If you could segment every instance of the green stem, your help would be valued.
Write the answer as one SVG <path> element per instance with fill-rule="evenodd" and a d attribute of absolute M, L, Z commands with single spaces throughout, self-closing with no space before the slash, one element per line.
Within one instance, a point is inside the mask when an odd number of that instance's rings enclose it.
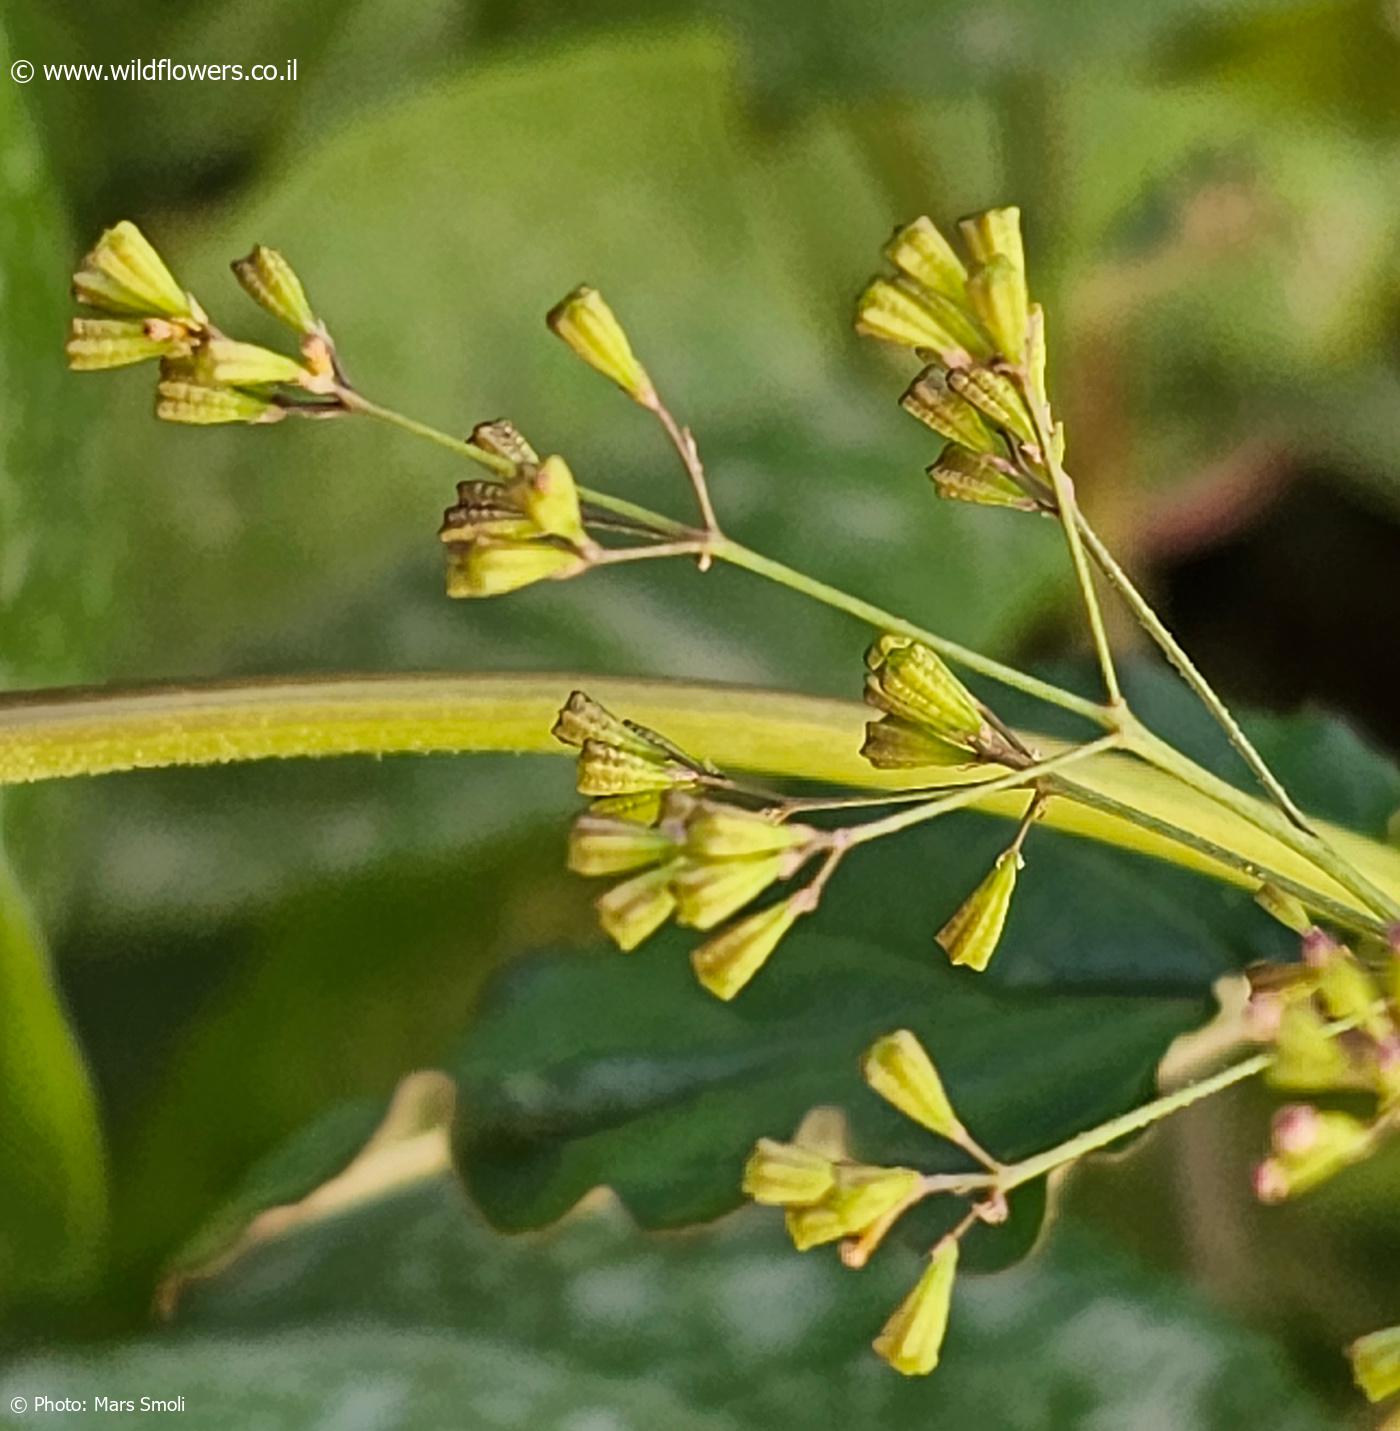
<path fill-rule="evenodd" d="M 1078 523 L 1085 545 L 1105 577 L 1123 599 L 1139 623 L 1207 709 L 1276 804 L 1300 830 L 1313 833 L 1306 818 L 1235 719 L 1233 715 L 1087 521 L 1079 514 Z"/>

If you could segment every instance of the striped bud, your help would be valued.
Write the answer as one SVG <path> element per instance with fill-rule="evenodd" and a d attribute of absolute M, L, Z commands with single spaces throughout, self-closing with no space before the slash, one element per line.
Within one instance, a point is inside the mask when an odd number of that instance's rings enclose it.
<path fill-rule="evenodd" d="M 958 305 L 941 294 L 927 291 L 903 279 L 875 279 L 860 297 L 855 327 L 859 332 L 903 347 L 934 352 L 945 367 L 962 367 L 991 356 L 989 343 Z"/>
<path fill-rule="evenodd" d="M 616 716 L 581 690 L 573 690 L 560 711 L 550 733 L 562 743 L 580 748 L 590 741 L 651 758 L 665 758 L 669 748 L 644 728 Z"/>
<path fill-rule="evenodd" d="M 707 931 L 735 914 L 779 878 L 787 865 L 787 853 L 782 852 L 720 861 L 685 862 L 676 875 L 674 886 L 678 906 L 677 923 Z"/>
<path fill-rule="evenodd" d="M 479 424 L 474 428 L 469 439 L 469 444 L 493 456 L 500 457 L 518 467 L 538 465 L 539 459 L 534 449 L 509 420 L 503 418 Z"/>
<path fill-rule="evenodd" d="M 1354 1341 L 1347 1350 L 1356 1383 L 1371 1402 L 1378 1402 L 1400 1391 L 1400 1325 L 1368 1334 Z"/>
<path fill-rule="evenodd" d="M 937 1367 L 946 1331 L 959 1255 L 959 1243 L 954 1237 L 944 1237 L 933 1250 L 927 1267 L 912 1290 L 891 1316 L 873 1343 L 874 1351 L 893 1368 L 906 1376 L 927 1375 Z"/>
<path fill-rule="evenodd" d="M 948 386 L 998 427 L 1027 443 L 1036 443 L 1035 430 L 1023 397 L 1013 381 L 1004 374 L 985 367 L 980 367 L 948 373 Z"/>
<path fill-rule="evenodd" d="M 921 727 L 892 716 L 887 715 L 866 724 L 864 742 L 860 751 L 863 758 L 876 769 L 966 768 L 972 763 L 967 749 L 950 743 Z"/>
<path fill-rule="evenodd" d="M 997 467 L 989 455 L 950 444 L 937 462 L 926 469 L 939 496 L 945 499 L 1032 512 L 1041 510 L 1040 503 Z"/>
<path fill-rule="evenodd" d="M 445 511 L 439 535 L 443 543 L 456 544 L 473 542 L 482 537 L 527 541 L 537 534 L 536 526 L 511 499 L 507 489 L 500 483 L 492 480 L 472 479 L 457 483 L 458 502 Z"/>
<path fill-rule="evenodd" d="M 577 769 L 577 788 L 579 793 L 589 797 L 624 795 L 666 790 L 691 778 L 693 772 L 667 760 L 653 749 L 640 753 L 633 749 L 589 739 L 583 743 Z"/>
<path fill-rule="evenodd" d="M 1019 870 L 1024 862 L 1015 848 L 1004 851 L 998 858 L 991 871 L 938 933 L 937 939 L 954 965 L 964 965 L 980 972 L 985 970 L 1001 938 Z"/>
<path fill-rule="evenodd" d="M 877 639 L 867 651 L 865 659 L 870 672 L 866 688 L 866 701 L 885 712 L 926 729 L 948 742 L 972 750 L 986 726 L 973 698 L 932 649 L 903 636 L 886 634 Z"/>
<path fill-rule="evenodd" d="M 600 876 L 621 873 L 641 868 L 675 856 L 677 846 L 668 833 L 627 820 L 590 813 L 577 818 L 570 832 L 568 851 L 568 868 L 583 876 Z"/>
<path fill-rule="evenodd" d="M 582 360 L 616 384 L 642 406 L 655 407 L 657 400 L 652 382 L 633 352 L 624 330 L 601 295 L 586 284 L 576 289 L 547 314 L 547 322 L 552 331 Z"/>
<path fill-rule="evenodd" d="M 621 950 L 630 952 L 662 926 L 675 911 L 676 901 L 670 887 L 675 866 L 664 865 L 643 872 L 607 891 L 594 902 L 601 928 Z"/>
<path fill-rule="evenodd" d="M 261 307 L 272 316 L 302 335 L 314 334 L 320 330 L 320 325 L 310 305 L 300 280 L 284 256 L 276 250 L 263 245 L 256 245 L 247 257 L 232 262 L 230 266 L 241 287 Z"/>
<path fill-rule="evenodd" d="M 930 218 L 922 216 L 895 231 L 885 249 L 886 256 L 895 267 L 921 287 L 959 302 L 963 299 L 967 271 L 960 258 Z"/>
<path fill-rule="evenodd" d="M 70 332 L 65 347 L 69 367 L 75 371 L 93 371 L 126 366 L 168 354 L 178 345 L 173 338 L 156 339 L 150 336 L 144 323 L 132 320 L 73 318 L 70 324 Z"/>
<path fill-rule="evenodd" d="M 925 1049 L 911 1030 L 903 1029 L 884 1036 L 868 1049 L 861 1061 L 861 1074 L 869 1087 L 906 1116 L 936 1134 L 961 1144 L 966 1136 L 965 1129 L 954 1111 L 937 1070 Z"/>
<path fill-rule="evenodd" d="M 284 409 L 259 397 L 229 388 L 211 387 L 188 382 L 167 380 L 159 383 L 157 389 L 156 415 L 160 420 L 193 425 L 207 425 L 233 423 L 267 423 L 279 420 L 285 415 Z"/>
<path fill-rule="evenodd" d="M 948 441 L 975 452 L 993 454 L 999 452 L 999 443 L 978 411 L 950 388 L 947 375 L 937 367 L 929 366 L 919 375 L 901 397 L 900 404 L 905 411 Z"/>
<path fill-rule="evenodd" d="M 591 545 L 583 525 L 577 488 L 571 471 L 562 456 L 549 456 L 537 469 L 523 473 L 512 486 L 512 495 L 541 533 L 563 539 L 578 547 Z"/>
<path fill-rule="evenodd" d="M 741 919 L 694 950 L 691 956 L 692 967 L 701 985 L 712 994 L 724 1001 L 732 1000 L 757 974 L 808 904 L 798 894 Z"/>
<path fill-rule="evenodd" d="M 1005 257 L 1017 269 L 1024 273 L 1025 263 L 1019 208 L 1012 205 L 976 213 L 959 221 L 959 230 L 975 264 L 985 264 L 1000 256 Z"/>
<path fill-rule="evenodd" d="M 997 255 L 974 269 L 967 280 L 968 302 L 983 326 L 991 336 L 997 351 L 1010 362 L 1021 363 L 1024 359 L 1027 336 L 1029 306 L 1024 270 L 1005 256 Z"/>
<path fill-rule="evenodd" d="M 818 1202 L 834 1185 L 834 1172 L 832 1160 L 808 1148 L 764 1138 L 758 1141 L 745 1166 L 742 1184 L 742 1191 L 756 1203 L 773 1206 L 803 1205 Z"/>
<path fill-rule="evenodd" d="M 699 859 L 720 859 L 794 849 L 808 843 L 816 833 L 810 826 L 798 824 L 779 824 L 761 813 L 712 801 L 699 802 L 688 820 L 686 827 L 688 852 Z"/>
<path fill-rule="evenodd" d="M 196 369 L 205 380 L 214 386 L 251 387 L 263 385 L 300 385 L 308 373 L 297 361 L 258 345 L 213 336 L 201 343 L 196 353 Z"/>
<path fill-rule="evenodd" d="M 103 232 L 72 278 L 73 297 L 92 308 L 118 314 L 155 315 L 204 322 L 204 315 L 180 286 L 149 242 L 133 222 L 123 221 Z"/>

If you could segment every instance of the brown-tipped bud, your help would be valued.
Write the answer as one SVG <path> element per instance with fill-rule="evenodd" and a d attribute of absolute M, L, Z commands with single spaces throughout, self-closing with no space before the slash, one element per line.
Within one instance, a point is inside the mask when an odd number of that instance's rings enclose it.
<path fill-rule="evenodd" d="M 766 1138 L 758 1141 L 745 1166 L 742 1185 L 743 1192 L 756 1203 L 773 1206 L 807 1205 L 817 1202 L 834 1186 L 834 1170 L 832 1160 L 807 1148 Z"/>
<path fill-rule="evenodd" d="M 1001 938 L 1022 860 L 1017 849 L 1006 850 L 996 861 L 992 870 L 938 933 L 937 939 L 954 965 L 964 965 L 980 972 L 985 970 Z"/>
<path fill-rule="evenodd" d="M 506 594 L 544 581 L 569 579 L 585 571 L 590 563 L 575 552 L 545 541 L 518 540 L 490 537 L 451 547 L 449 553 L 447 593 L 451 598 L 483 598 Z"/>
<path fill-rule="evenodd" d="M 137 320 L 73 318 L 65 348 L 69 367 L 75 371 L 94 371 L 125 366 L 167 355 L 181 345 L 174 337 L 154 338 L 147 332 L 147 324 Z"/>
<path fill-rule="evenodd" d="M 318 333 L 320 325 L 310 305 L 301 281 L 280 251 L 258 244 L 247 257 L 232 262 L 230 266 L 241 287 L 261 307 L 272 316 L 302 335 Z"/>
<path fill-rule="evenodd" d="M 677 851 L 675 842 L 667 832 L 639 824 L 633 821 L 589 813 L 578 818 L 571 829 L 568 850 L 568 867 L 577 874 L 591 877 L 616 874 L 642 868 L 674 857 Z"/>
<path fill-rule="evenodd" d="M 950 443 L 937 462 L 925 469 L 940 498 L 987 506 L 1034 512 L 1041 510 L 1041 504 L 1024 490 L 1015 480 L 1000 469 L 991 455 L 972 451 Z"/>
<path fill-rule="evenodd" d="M 1272 884 L 1264 882 L 1254 894 L 1255 902 L 1277 921 L 1299 935 L 1304 934 L 1314 926 L 1307 910 L 1297 898 Z"/>
<path fill-rule="evenodd" d="M 874 279 L 859 299 L 855 326 L 859 333 L 918 351 L 935 354 L 945 367 L 963 367 L 992 355 L 987 339 L 956 303 L 940 294 L 926 290 L 903 279 Z"/>
<path fill-rule="evenodd" d="M 448 544 L 471 543 L 482 537 L 528 542 L 539 533 L 535 523 L 523 513 L 502 484 L 491 480 L 471 479 L 457 483 L 458 502 L 446 510 L 439 532 L 440 540 Z"/>
<path fill-rule="evenodd" d="M 196 366 L 202 377 L 213 386 L 256 387 L 267 385 L 300 385 L 308 375 L 305 368 L 295 360 L 257 345 L 223 338 L 207 338 L 196 351 Z"/>
<path fill-rule="evenodd" d="M 874 1351 L 893 1368 L 906 1376 L 927 1375 L 937 1367 L 946 1331 L 959 1255 L 959 1243 L 954 1237 L 944 1237 L 933 1250 L 927 1267 L 913 1289 L 891 1316 L 873 1343 Z"/>
<path fill-rule="evenodd" d="M 941 294 L 959 304 L 964 296 L 966 273 L 965 266 L 952 247 L 930 218 L 922 216 L 895 230 L 885 250 L 886 256 L 895 267 L 924 289 Z"/>
<path fill-rule="evenodd" d="M 136 225 L 127 220 L 105 230 L 73 276 L 73 293 L 76 299 L 92 308 L 116 314 L 161 315 L 168 318 L 204 321 L 204 315 L 180 286 Z"/>
<path fill-rule="evenodd" d="M 780 824 L 758 812 L 714 801 L 698 802 L 689 818 L 686 827 L 688 853 L 699 859 L 718 859 L 796 849 L 810 842 L 817 833 L 809 826 L 798 824 Z"/>
<path fill-rule="evenodd" d="M 922 727 L 889 715 L 866 724 L 864 741 L 859 754 L 876 769 L 967 768 L 972 762 L 969 751 L 964 747 L 952 744 Z"/>
<path fill-rule="evenodd" d="M 1349 1114 L 1297 1107 L 1283 1110 L 1274 1123 L 1274 1155 L 1256 1168 L 1254 1178 L 1255 1195 L 1263 1202 L 1278 1202 L 1308 1191 L 1369 1154 L 1374 1144 L 1374 1129 Z"/>
<path fill-rule="evenodd" d="M 670 886 L 674 865 L 664 865 L 643 872 L 605 892 L 595 903 L 601 927 L 621 950 L 629 953 L 662 926 L 676 909 L 676 902 Z"/>
<path fill-rule="evenodd" d="M 707 991 L 724 1001 L 732 1000 L 756 975 L 801 914 L 810 906 L 799 893 L 737 921 L 693 951 L 691 961 L 697 979 Z"/>
<path fill-rule="evenodd" d="M 672 748 L 655 739 L 652 733 L 634 723 L 618 717 L 581 690 L 574 690 L 561 709 L 551 732 L 556 739 L 565 744 L 581 748 L 587 742 L 594 742 L 653 759 L 666 759 Z"/>
<path fill-rule="evenodd" d="M 556 455 L 547 457 L 537 469 L 524 471 L 512 486 L 513 498 L 542 533 L 562 539 L 579 548 L 588 547 L 591 543 L 583 526 L 578 491 L 572 473 L 564 459 Z"/>
<path fill-rule="evenodd" d="M 547 315 L 548 326 L 580 358 L 613 382 L 642 406 L 655 407 L 657 399 L 651 380 L 635 356 L 625 333 L 612 311 L 596 290 L 586 285 L 576 288 Z"/>
<path fill-rule="evenodd" d="M 927 367 L 900 398 L 903 409 L 946 440 L 971 451 L 995 454 L 999 449 L 999 443 L 977 410 L 950 388 L 947 374 L 935 367 Z"/>
<path fill-rule="evenodd" d="M 493 456 L 503 458 L 518 468 L 536 466 L 539 461 L 536 451 L 509 420 L 498 419 L 479 424 L 474 428 L 469 439 L 469 444 Z"/>
<path fill-rule="evenodd" d="M 1030 413 L 1016 384 L 1003 373 L 984 367 L 978 367 L 949 373 L 948 386 L 987 418 L 996 427 L 1004 430 L 1023 442 L 1034 444 L 1037 440 Z"/>
<path fill-rule="evenodd" d="M 717 861 L 686 862 L 675 877 L 674 886 L 678 908 L 677 923 L 703 930 L 714 928 L 744 907 L 783 875 L 788 865 L 787 852 Z"/>
<path fill-rule="evenodd" d="M 209 425 L 233 423 L 268 423 L 280 420 L 286 414 L 283 408 L 256 396 L 229 388 L 211 387 L 179 381 L 163 381 L 158 384 L 156 414 L 160 420 L 191 425 Z"/>
<path fill-rule="evenodd" d="M 866 701 L 883 711 L 925 729 L 945 741 L 971 751 L 985 732 L 985 723 L 972 696 L 931 648 L 902 636 L 887 633 L 876 640 L 866 652 L 865 662 L 870 672 L 866 688 Z"/>
<path fill-rule="evenodd" d="M 665 790 L 693 779 L 693 772 L 650 751 L 639 753 L 632 749 L 606 743 L 600 740 L 585 740 L 579 757 L 577 787 L 580 794 L 591 797 L 623 795 Z"/>
<path fill-rule="evenodd" d="M 1373 1404 L 1400 1392 L 1400 1326 L 1394 1326 L 1368 1334 L 1354 1341 L 1347 1350 L 1356 1384 Z"/>
<path fill-rule="evenodd" d="M 868 1049 L 861 1061 L 862 1076 L 871 1089 L 908 1117 L 934 1133 L 960 1144 L 966 1140 L 966 1131 L 956 1114 L 933 1062 L 914 1033 L 905 1029 L 884 1036 Z"/>
<path fill-rule="evenodd" d="M 1004 256 L 998 255 L 974 269 L 967 280 L 967 295 L 969 304 L 983 326 L 991 336 L 997 352 L 1011 363 L 1023 363 L 1026 347 L 1029 303 L 1023 269 Z"/>

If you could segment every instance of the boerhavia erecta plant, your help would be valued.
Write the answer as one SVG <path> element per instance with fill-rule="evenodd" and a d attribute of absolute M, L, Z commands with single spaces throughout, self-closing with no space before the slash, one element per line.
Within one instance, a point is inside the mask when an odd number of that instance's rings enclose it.
<path fill-rule="evenodd" d="M 743 1170 L 743 1193 L 781 1211 L 798 1251 L 834 1244 L 845 1266 L 863 1268 L 905 1213 L 928 1198 L 953 1198 L 964 1205 L 905 1298 L 874 1333 L 874 1351 L 899 1372 L 922 1376 L 936 1367 L 953 1303 L 961 1242 L 1007 1217 L 1010 1194 L 1197 1101 L 1255 1075 L 1295 1098 L 1276 1114 L 1253 1186 L 1263 1204 L 1293 1199 L 1368 1156 L 1400 1125 L 1400 903 L 1307 817 L 1079 510 L 1047 378 L 1046 317 L 1029 292 L 1019 212 L 1007 206 L 960 221 L 961 251 L 925 216 L 897 230 L 884 251 L 889 267 L 858 300 L 857 330 L 908 352 L 912 373 L 899 405 L 942 443 L 926 471 L 936 496 L 1059 524 L 1104 688 L 1096 702 L 980 654 L 736 543 L 721 531 L 695 436 L 675 418 L 602 295 L 578 287 L 547 315 L 556 337 L 659 423 L 691 485 L 699 519 L 686 523 L 578 484 L 563 455 L 541 455 L 508 419 L 485 420 L 463 441 L 372 401 L 348 382 L 332 337 L 285 258 L 263 246 L 232 265 L 242 289 L 297 336 L 295 357 L 227 337 L 129 221 L 105 231 L 74 277 L 74 297 L 101 316 L 74 318 L 67 353 L 79 371 L 156 361 L 156 416 L 170 422 L 268 424 L 290 418 L 372 417 L 456 452 L 483 470 L 460 485 L 441 527 L 451 597 L 490 597 L 617 563 L 677 557 L 738 566 L 857 617 L 874 629 L 861 670 L 851 661 L 870 713 L 859 755 L 888 782 L 879 791 L 790 794 L 738 777 L 578 689 L 559 712 L 552 733 L 577 752 L 578 792 L 589 802 L 569 834 L 568 867 L 608 885 L 596 902 L 599 925 L 621 950 L 636 950 L 668 922 L 698 932 L 690 960 L 702 990 L 725 1001 L 743 996 L 798 921 L 814 914 L 849 850 L 1005 796 L 1016 799 L 1014 833 L 980 881 L 928 928 L 929 951 L 976 976 L 998 957 L 1019 879 L 1034 879 L 1034 826 L 1066 806 L 1134 829 L 1247 890 L 1299 939 L 1298 963 L 1253 969 L 1244 1036 L 1259 1046 L 1242 1060 L 1057 1145 L 1010 1163 L 980 1144 L 962 1120 L 930 1050 L 904 1028 L 875 1039 L 860 1063 L 867 1088 L 966 1161 L 960 1172 L 858 1162 L 817 1111 L 788 1139 L 760 1139 Z M 1104 590 L 1120 599 L 1224 731 L 1268 799 L 1257 800 L 1204 769 L 1144 726 L 1123 695 L 1101 603 Z M 1019 733 L 962 681 L 961 668 L 1080 718 L 1082 739 L 1051 742 Z M 1126 761 L 1149 767 L 1218 815 L 1218 838 L 1167 819 L 1103 777 Z M 1357 1382 L 1372 1400 L 1400 1391 L 1400 1334 L 1394 1328 L 1361 1338 L 1350 1350 Z M 1260 835 L 1281 867 L 1260 858 Z"/>

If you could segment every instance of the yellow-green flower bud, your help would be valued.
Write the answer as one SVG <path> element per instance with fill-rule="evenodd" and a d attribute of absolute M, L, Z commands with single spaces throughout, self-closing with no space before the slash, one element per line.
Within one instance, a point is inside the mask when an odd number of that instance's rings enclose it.
<path fill-rule="evenodd" d="M 757 1203 L 773 1206 L 803 1205 L 818 1202 L 832 1187 L 835 1179 L 832 1160 L 807 1148 L 764 1138 L 759 1140 L 745 1166 L 742 1185 L 743 1192 Z"/>
<path fill-rule="evenodd" d="M 809 906 L 800 893 L 739 920 L 694 950 L 690 958 L 698 981 L 712 994 L 725 1001 L 732 1000 L 759 971 L 798 918 Z"/>
<path fill-rule="evenodd" d="M 1348 1351 L 1356 1383 L 1371 1402 L 1378 1402 L 1400 1391 L 1400 1326 L 1394 1326 L 1365 1335 L 1352 1343 Z"/>
<path fill-rule="evenodd" d="M 307 373 L 300 363 L 283 355 L 254 344 L 214 337 L 201 342 L 196 354 L 196 369 L 208 383 L 215 386 L 250 387 L 265 385 L 300 385 Z"/>
<path fill-rule="evenodd" d="M 115 313 L 164 316 L 168 318 L 204 320 L 204 315 L 186 294 L 136 225 L 127 220 L 104 231 L 73 277 L 73 294 L 79 301 L 95 309 Z"/>
<path fill-rule="evenodd" d="M 263 245 L 256 245 L 247 257 L 232 262 L 230 266 L 238 282 L 249 296 L 268 313 L 303 336 L 318 333 L 320 325 L 309 303 L 302 283 L 284 256 L 276 250 Z"/>
<path fill-rule="evenodd" d="M 947 741 L 972 751 L 986 726 L 973 698 L 932 649 L 903 636 L 884 634 L 868 648 L 865 660 L 870 672 L 866 689 L 866 701 L 889 714 L 923 727 Z"/>
<path fill-rule="evenodd" d="M 676 902 L 670 886 L 675 867 L 663 865 L 643 872 L 605 892 L 595 903 L 601 927 L 622 951 L 631 951 L 663 925 L 676 909 Z"/>
<path fill-rule="evenodd" d="M 577 488 L 571 471 L 562 457 L 550 456 L 536 469 L 522 474 L 514 485 L 514 496 L 520 507 L 543 533 L 563 539 L 580 548 L 591 544 L 583 525 Z"/>
<path fill-rule="evenodd" d="M 1262 1202 L 1275 1202 L 1304 1193 L 1335 1175 L 1345 1167 L 1367 1157 L 1374 1145 L 1375 1136 L 1371 1127 L 1347 1113 L 1321 1111 L 1308 1105 L 1290 1105 L 1277 1113 L 1273 1126 L 1274 1155 L 1256 1168 L 1254 1178 L 1255 1193 Z"/>
<path fill-rule="evenodd" d="M 580 748 L 590 741 L 654 759 L 665 759 L 670 748 L 652 738 L 652 733 L 634 723 L 616 716 L 581 690 L 574 690 L 560 711 L 551 732 L 562 743 Z"/>
<path fill-rule="evenodd" d="M 1254 896 L 1256 903 L 1276 920 L 1297 934 L 1304 934 L 1313 927 L 1313 921 L 1305 907 L 1297 898 L 1274 885 L 1266 882 L 1259 887 Z"/>
<path fill-rule="evenodd" d="M 641 825 L 652 825 L 660 818 L 664 792 L 649 791 L 614 796 L 600 797 L 591 801 L 589 808 L 592 813 Z"/>
<path fill-rule="evenodd" d="M 992 339 L 998 352 L 1010 362 L 1021 363 L 1025 355 L 1029 308 L 1024 272 L 1007 257 L 998 255 L 974 269 L 967 280 L 967 295 L 969 304 Z"/>
<path fill-rule="evenodd" d="M 568 579 L 585 570 L 588 563 L 573 552 L 544 541 L 519 541 L 492 537 L 450 548 L 447 587 L 447 594 L 454 598 L 481 598 L 506 594 L 543 581 Z"/>
<path fill-rule="evenodd" d="M 1015 848 L 1004 851 L 998 858 L 991 871 L 938 933 L 937 939 L 954 965 L 965 965 L 979 972 L 985 970 L 1001 938 L 1022 859 Z"/>
<path fill-rule="evenodd" d="M 1024 274 L 1025 262 L 1019 209 L 1013 205 L 984 211 L 959 220 L 959 230 L 974 262 L 984 265 L 1000 255 L 1004 257 Z"/>
<path fill-rule="evenodd" d="M 886 256 L 897 269 L 925 289 L 942 294 L 956 302 L 962 302 L 967 270 L 952 247 L 930 218 L 922 216 L 895 231 L 885 250 Z"/>
<path fill-rule="evenodd" d="M 923 728 L 893 716 L 886 715 L 866 725 L 865 739 L 860 752 L 864 759 L 876 769 L 965 768 L 971 763 L 968 749 L 948 742 Z"/>
<path fill-rule="evenodd" d="M 955 302 L 936 292 L 930 292 L 902 279 L 874 279 L 859 299 L 855 329 L 860 333 L 911 349 L 932 351 L 946 367 L 962 367 L 991 356 L 990 344 Z"/>
<path fill-rule="evenodd" d="M 990 455 L 949 444 L 937 462 L 926 469 L 939 496 L 945 499 L 1032 512 L 1040 510 L 1040 504 L 996 465 Z"/>
<path fill-rule="evenodd" d="M 568 851 L 568 868 L 583 876 L 611 875 L 641 868 L 676 856 L 676 845 L 669 833 L 628 820 L 591 813 L 578 817 L 570 832 Z"/>
<path fill-rule="evenodd" d="M 1275 1043 L 1275 1060 L 1265 1072 L 1265 1079 L 1276 1088 L 1309 1091 L 1324 1091 L 1365 1086 L 1365 1080 L 1339 1040 L 1327 1033 L 1327 1022 L 1309 1000 L 1291 1000 L 1281 1011 Z"/>
<path fill-rule="evenodd" d="M 902 409 L 946 440 L 972 451 L 993 454 L 998 452 L 1000 445 L 983 418 L 974 407 L 950 388 L 947 375 L 940 369 L 932 366 L 925 369 L 900 398 Z"/>
<path fill-rule="evenodd" d="M 491 455 L 503 458 L 517 467 L 535 466 L 540 461 L 535 450 L 510 421 L 503 418 L 478 424 L 472 431 L 469 444 Z"/>
<path fill-rule="evenodd" d="M 590 797 L 624 795 L 666 790 L 691 778 L 694 772 L 665 759 L 659 752 L 649 749 L 644 753 L 602 741 L 589 739 L 584 741 L 578 763 L 577 787 L 580 794 Z"/>
<path fill-rule="evenodd" d="M 956 1114 L 935 1066 L 913 1031 L 903 1029 L 885 1036 L 870 1047 L 862 1058 L 861 1073 L 869 1087 L 905 1115 L 938 1135 L 960 1143 L 966 1136 L 965 1129 Z"/>
<path fill-rule="evenodd" d="M 285 415 L 284 409 L 259 397 L 232 389 L 205 386 L 181 381 L 163 381 L 158 384 L 156 414 L 160 420 L 193 425 L 207 425 L 233 423 L 267 423 L 279 420 Z"/>
<path fill-rule="evenodd" d="M 810 826 L 799 824 L 780 824 L 758 812 L 713 801 L 699 802 L 689 817 L 686 828 L 688 853 L 700 859 L 718 859 L 793 849 L 808 843 L 816 833 Z"/>
<path fill-rule="evenodd" d="M 1351 953 L 1320 929 L 1312 928 L 1305 933 L 1302 941 L 1304 960 L 1314 974 L 1318 995 L 1325 1010 L 1332 1019 L 1353 1019 L 1375 1038 L 1383 1038 L 1394 1030 L 1390 1020 L 1378 1005 L 1382 996 L 1378 984 Z"/>
<path fill-rule="evenodd" d="M 906 1376 L 929 1374 L 937 1367 L 946 1331 L 959 1255 L 959 1244 L 955 1238 L 945 1237 L 933 1250 L 927 1267 L 912 1290 L 891 1316 L 873 1343 L 874 1351 L 893 1368 Z"/>
<path fill-rule="evenodd" d="M 686 862 L 675 877 L 674 886 L 678 907 L 677 920 L 680 924 L 707 931 L 735 914 L 779 878 L 788 863 L 787 851 L 718 861 Z"/>
<path fill-rule="evenodd" d="M 93 371 L 129 365 L 168 354 L 178 345 L 173 338 L 155 339 L 148 333 L 146 324 L 138 320 L 73 318 L 70 325 L 70 334 L 65 347 L 69 367 L 75 371 Z"/>
<path fill-rule="evenodd" d="M 794 1247 L 799 1252 L 840 1240 L 848 1235 L 843 1220 L 823 1201 L 814 1204 L 788 1207 L 785 1214 L 785 1227 Z"/>
<path fill-rule="evenodd" d="M 639 404 L 653 409 L 658 402 L 652 382 L 633 352 L 624 330 L 601 295 L 586 284 L 575 289 L 547 315 L 549 328 L 581 359 L 616 384 Z"/>
<path fill-rule="evenodd" d="M 1036 439 L 1034 427 L 1023 397 L 1013 381 L 1004 374 L 985 367 L 949 372 L 948 386 L 998 427 L 1027 443 L 1034 443 Z"/>
<path fill-rule="evenodd" d="M 838 1164 L 834 1169 L 834 1185 L 818 1203 L 788 1209 L 787 1228 L 796 1250 L 803 1251 L 815 1246 L 858 1235 L 895 1213 L 914 1198 L 922 1186 L 922 1176 L 913 1170 L 860 1164 Z"/>

